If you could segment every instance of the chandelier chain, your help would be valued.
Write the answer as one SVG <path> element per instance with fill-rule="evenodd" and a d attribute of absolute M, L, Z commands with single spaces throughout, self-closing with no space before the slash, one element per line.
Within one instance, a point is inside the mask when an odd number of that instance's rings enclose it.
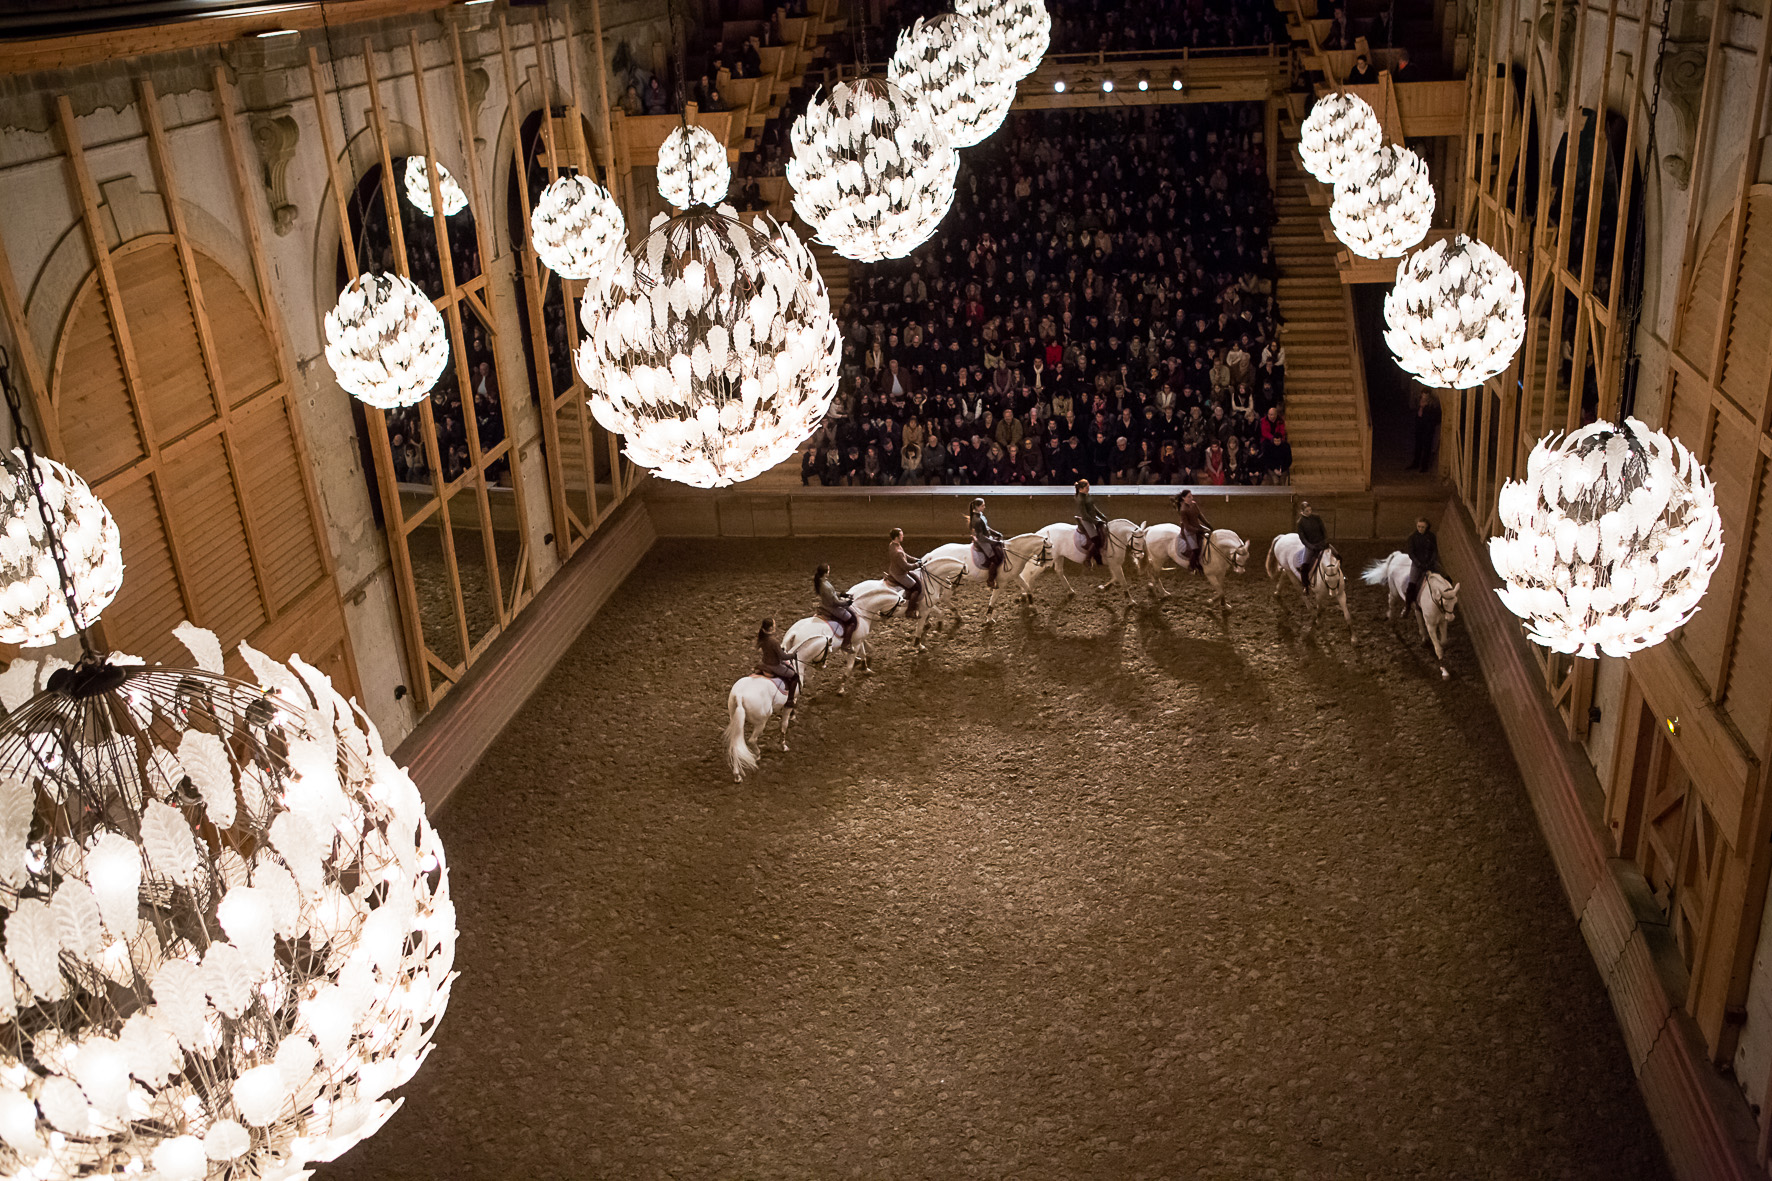
<path fill-rule="evenodd" d="M 61 589 L 68 609 L 70 623 L 79 640 L 83 655 L 82 663 L 97 658 L 86 630 L 81 624 L 78 600 L 69 569 L 66 550 L 44 490 L 43 480 L 31 431 L 25 420 L 18 392 L 12 380 L 9 353 L 0 345 L 0 387 L 3 391 L 16 439 L 22 452 L 50 554 L 56 569 Z"/>

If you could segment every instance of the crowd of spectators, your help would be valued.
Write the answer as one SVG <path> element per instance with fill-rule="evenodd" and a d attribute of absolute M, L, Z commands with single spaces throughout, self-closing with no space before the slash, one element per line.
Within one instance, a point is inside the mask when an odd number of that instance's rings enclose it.
<path fill-rule="evenodd" d="M 1263 46 L 1288 42 L 1283 16 L 1271 0 L 1167 0 L 1131 5 L 1115 0 L 1045 0 L 1053 22 L 1048 54 L 1161 52 L 1188 49 Z M 899 32 L 919 18 L 928 18 L 953 9 L 948 0 L 898 0 L 886 13 L 886 25 L 879 40 L 886 47 L 879 57 L 889 54 Z"/>
<path fill-rule="evenodd" d="M 1017 112 L 991 141 L 964 156 L 958 196 L 937 237 L 904 259 L 862 268 L 839 315 L 845 335 L 843 374 L 833 410 L 801 453 L 802 481 L 809 484 L 1067 484 L 1082 476 L 1101 483 L 1246 484 L 1286 481 L 1292 461 L 1284 419 L 1284 351 L 1278 342 L 1268 230 L 1273 218 L 1258 104 L 1224 104 Z"/>

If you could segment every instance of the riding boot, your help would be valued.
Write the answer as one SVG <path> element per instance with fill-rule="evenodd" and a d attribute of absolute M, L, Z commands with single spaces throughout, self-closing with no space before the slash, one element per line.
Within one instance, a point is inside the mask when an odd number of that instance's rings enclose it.
<path fill-rule="evenodd" d="M 795 708 L 797 700 L 797 694 L 800 682 L 798 677 L 787 678 L 787 699 L 785 708 L 791 710 Z"/>

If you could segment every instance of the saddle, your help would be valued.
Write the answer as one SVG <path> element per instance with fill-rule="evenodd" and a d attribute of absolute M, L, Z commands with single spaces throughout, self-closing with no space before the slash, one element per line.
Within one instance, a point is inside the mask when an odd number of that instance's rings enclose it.
<path fill-rule="evenodd" d="M 1079 551 L 1083 553 L 1090 564 L 1098 565 L 1102 564 L 1102 553 L 1107 537 L 1105 525 L 1093 541 L 1080 525 L 1075 529 L 1075 543 Z"/>
<path fill-rule="evenodd" d="M 827 610 L 821 606 L 815 611 L 815 617 L 826 623 L 830 627 L 835 638 L 839 640 L 842 646 L 847 647 L 849 642 L 849 629 L 839 620 L 830 615 Z"/>

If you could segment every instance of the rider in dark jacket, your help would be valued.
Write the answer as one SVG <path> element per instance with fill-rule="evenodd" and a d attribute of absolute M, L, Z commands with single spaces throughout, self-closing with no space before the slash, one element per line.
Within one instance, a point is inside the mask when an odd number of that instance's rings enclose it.
<path fill-rule="evenodd" d="M 775 620 L 766 617 L 761 623 L 755 642 L 761 653 L 755 671 L 761 675 L 780 678 L 786 686 L 788 710 L 795 707 L 800 678 L 793 663 L 782 650 L 775 635 Z"/>
<path fill-rule="evenodd" d="M 1322 554 L 1329 546 L 1326 529 L 1321 518 L 1313 512 L 1309 501 L 1300 501 L 1301 512 L 1295 527 L 1297 535 L 1305 547 L 1306 553 L 1300 576 L 1305 589 L 1309 590 L 1314 570 Z"/>
<path fill-rule="evenodd" d="M 1205 518 L 1191 490 L 1185 489 L 1177 496 L 1178 520 L 1189 570 L 1201 571 L 1203 567 L 1204 543 L 1213 528 Z"/>
<path fill-rule="evenodd" d="M 1438 559 L 1437 538 L 1428 520 L 1424 517 L 1416 521 L 1416 530 L 1409 539 L 1409 554 L 1412 565 L 1411 572 L 1405 595 L 1406 607 L 1418 609 L 1417 595 L 1428 574 L 1437 570 Z"/>
<path fill-rule="evenodd" d="M 1107 517 L 1095 504 L 1090 494 L 1090 487 L 1088 479 L 1080 479 L 1074 484 L 1076 518 L 1087 542 L 1086 562 L 1096 566 L 1102 564 L 1102 548 L 1106 533 Z"/>
<path fill-rule="evenodd" d="M 820 613 L 841 625 L 843 643 L 846 647 L 855 627 L 856 617 L 850 605 L 850 597 L 846 594 L 839 592 L 829 578 L 830 567 L 826 564 L 820 564 L 814 574 L 814 588 L 820 602 Z"/>
<path fill-rule="evenodd" d="M 983 498 L 973 498 L 969 510 L 969 528 L 974 546 L 984 558 L 988 587 L 995 589 L 998 575 L 1006 553 L 1003 543 L 1003 536 L 991 527 L 984 512 L 985 502 Z"/>
<path fill-rule="evenodd" d="M 903 548 L 903 529 L 895 527 L 889 533 L 888 565 L 885 576 L 887 582 L 907 591 L 906 606 L 908 619 L 915 619 L 918 614 L 923 589 L 921 577 L 918 573 L 922 565 L 921 560 L 910 557 Z"/>

